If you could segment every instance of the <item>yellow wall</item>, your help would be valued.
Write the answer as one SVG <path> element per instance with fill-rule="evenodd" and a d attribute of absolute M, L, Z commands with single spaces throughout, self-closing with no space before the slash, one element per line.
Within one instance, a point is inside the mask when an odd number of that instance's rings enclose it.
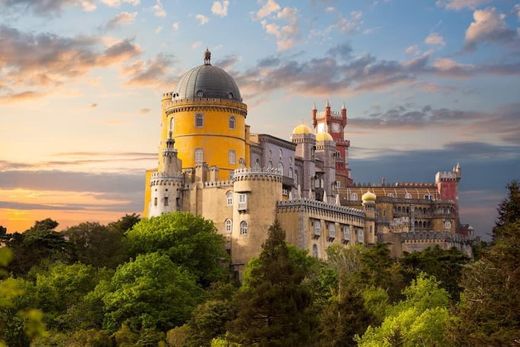
<path fill-rule="evenodd" d="M 210 166 L 217 166 L 219 169 L 219 179 L 223 180 L 228 179 L 231 171 L 239 167 L 240 158 L 246 161 L 245 122 L 245 116 L 223 111 L 206 109 L 201 111 L 188 111 L 176 112 L 163 117 L 162 144 L 166 142 L 169 132 L 170 118 L 174 117 L 174 126 L 173 137 L 175 140 L 175 147 L 178 152 L 178 156 L 182 161 L 183 169 L 195 167 L 195 149 L 202 148 L 204 152 L 204 161 Z M 204 117 L 204 126 L 199 128 L 195 126 L 195 114 L 202 113 Z M 236 154 L 235 164 L 229 164 L 228 150 L 234 150 Z M 229 118 L 232 114 L 235 118 L 235 129 L 229 129 Z"/>
<path fill-rule="evenodd" d="M 152 172 L 156 170 L 148 169 L 150 170 L 146 170 L 145 177 L 145 185 L 144 200 L 143 217 L 148 217 L 149 209 L 149 205 L 151 197 L 151 192 L 150 183 Z"/>

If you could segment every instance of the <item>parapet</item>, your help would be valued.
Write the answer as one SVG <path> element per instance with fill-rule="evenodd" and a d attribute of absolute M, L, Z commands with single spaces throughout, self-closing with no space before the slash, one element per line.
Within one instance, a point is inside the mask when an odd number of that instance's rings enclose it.
<path fill-rule="evenodd" d="M 234 171 L 232 180 L 234 182 L 238 181 L 253 180 L 270 181 L 282 183 L 282 175 L 281 171 L 277 168 L 263 168 L 265 169 L 257 168 L 240 168 L 235 170 Z"/>
<path fill-rule="evenodd" d="M 335 204 L 327 203 L 321 201 L 306 199 L 294 199 L 292 200 L 286 200 L 278 201 L 277 206 L 278 210 L 289 210 L 296 209 L 302 211 L 311 211 L 319 213 L 338 213 L 344 215 L 348 215 L 360 218 L 365 218 L 365 212 L 362 210 L 356 208 L 341 206 Z"/>

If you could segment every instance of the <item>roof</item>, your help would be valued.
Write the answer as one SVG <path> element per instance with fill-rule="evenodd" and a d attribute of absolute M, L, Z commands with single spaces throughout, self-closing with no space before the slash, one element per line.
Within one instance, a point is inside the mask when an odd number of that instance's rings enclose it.
<path fill-rule="evenodd" d="M 174 93 L 174 99 L 216 98 L 219 99 L 228 99 L 242 102 L 241 94 L 237 85 L 233 78 L 224 70 L 218 67 L 211 65 L 209 62 L 193 68 L 187 72 L 181 77 Z"/>

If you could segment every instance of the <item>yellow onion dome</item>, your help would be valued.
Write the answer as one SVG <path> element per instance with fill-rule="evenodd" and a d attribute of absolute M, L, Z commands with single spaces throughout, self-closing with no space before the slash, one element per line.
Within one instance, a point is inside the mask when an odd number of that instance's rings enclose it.
<path fill-rule="evenodd" d="M 331 135 L 327 132 L 318 132 L 316 135 L 316 140 L 317 142 L 334 141 Z"/>
<path fill-rule="evenodd" d="M 365 202 L 375 202 L 376 200 L 376 194 L 373 193 L 369 191 L 368 191 L 362 195 L 362 201 Z"/>
<path fill-rule="evenodd" d="M 294 135 L 298 135 L 311 134 L 312 132 L 312 130 L 305 124 L 300 124 L 294 128 L 292 134 Z"/>

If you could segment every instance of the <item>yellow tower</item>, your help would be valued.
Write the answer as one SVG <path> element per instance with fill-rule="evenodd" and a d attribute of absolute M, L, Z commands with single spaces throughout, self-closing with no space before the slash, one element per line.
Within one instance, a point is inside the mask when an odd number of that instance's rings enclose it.
<path fill-rule="evenodd" d="M 245 120 L 247 113 L 247 105 L 243 103 L 239 89 L 233 78 L 224 70 L 211 64 L 211 53 L 206 49 L 203 64 L 192 69 L 185 73 L 178 82 L 175 91 L 163 94 L 161 116 L 161 140 L 159 152 L 159 165 L 157 171 L 161 173 L 164 169 L 163 158 L 161 154 L 171 133 L 183 169 L 189 169 L 205 163 L 210 167 L 218 167 L 218 180 L 228 180 L 235 169 L 242 167 L 248 167 L 250 162 Z M 144 216 L 148 215 L 147 207 L 149 203 L 150 195 L 146 189 Z M 149 186 L 151 173 L 147 173 L 146 188 Z"/>

